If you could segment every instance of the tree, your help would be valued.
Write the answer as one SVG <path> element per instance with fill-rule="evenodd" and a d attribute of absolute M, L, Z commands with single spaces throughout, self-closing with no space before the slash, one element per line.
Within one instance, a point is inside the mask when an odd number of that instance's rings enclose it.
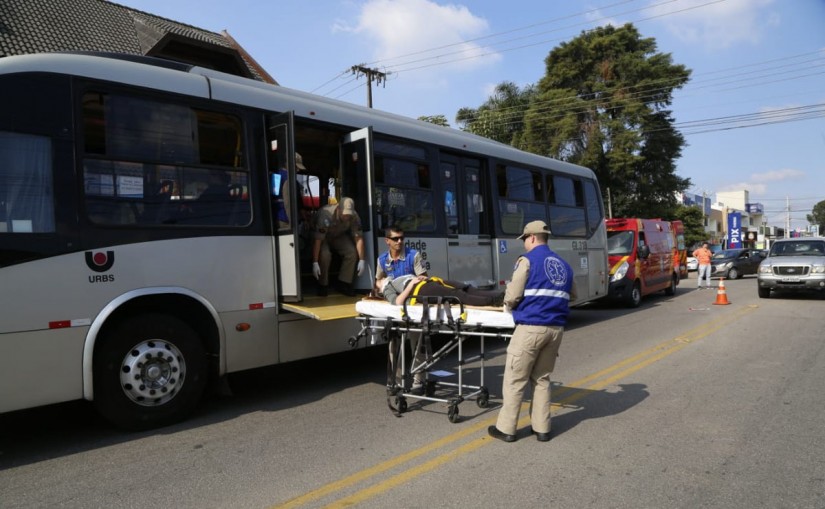
<path fill-rule="evenodd" d="M 589 167 L 597 174 L 605 194 L 609 187 L 615 216 L 666 217 L 676 206 L 675 194 L 690 188 L 690 180 L 675 175 L 675 164 L 686 141 L 674 127 L 670 109 L 673 90 L 682 87 L 689 79 L 690 71 L 682 65 L 673 65 L 670 54 L 657 53 L 654 38 L 643 38 L 632 24 L 618 28 L 608 26 L 585 32 L 551 51 L 545 61 L 547 73 L 540 81 L 524 118 L 524 130 L 516 137 L 519 148 Z"/>
<path fill-rule="evenodd" d="M 683 221 L 685 231 L 685 245 L 689 248 L 708 240 L 708 235 L 704 227 L 704 216 L 703 212 L 699 207 L 678 205 L 671 217 Z"/>
<path fill-rule="evenodd" d="M 492 96 L 478 109 L 462 108 L 457 112 L 456 123 L 464 130 L 507 144 L 515 144 L 518 135 L 523 129 L 522 118 L 535 93 L 534 85 L 528 85 L 522 89 L 512 82 L 503 82 L 496 86 Z"/>
<path fill-rule="evenodd" d="M 440 115 L 428 116 L 422 116 L 418 117 L 418 120 L 446 127 L 449 127 L 449 124 L 445 115 L 438 114 Z"/>
<path fill-rule="evenodd" d="M 812 213 L 806 216 L 807 221 L 811 224 L 819 225 L 819 236 L 825 236 L 825 199 L 815 204 L 812 210 Z"/>

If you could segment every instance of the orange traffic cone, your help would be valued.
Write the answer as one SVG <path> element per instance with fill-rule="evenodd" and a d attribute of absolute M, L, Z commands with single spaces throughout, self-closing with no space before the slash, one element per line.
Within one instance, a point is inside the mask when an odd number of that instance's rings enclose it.
<path fill-rule="evenodd" d="M 727 298 L 726 292 L 724 284 L 724 278 L 721 278 L 719 283 L 716 300 L 713 305 L 726 305 L 730 304 Z"/>

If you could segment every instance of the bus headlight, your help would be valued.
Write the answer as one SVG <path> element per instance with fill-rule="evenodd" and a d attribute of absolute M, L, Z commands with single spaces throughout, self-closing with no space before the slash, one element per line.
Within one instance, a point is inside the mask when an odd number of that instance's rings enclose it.
<path fill-rule="evenodd" d="M 610 282 L 615 282 L 619 281 L 625 277 L 629 269 L 629 265 L 626 260 L 619 265 L 619 266 L 616 270 L 612 276 L 611 274 Z"/>

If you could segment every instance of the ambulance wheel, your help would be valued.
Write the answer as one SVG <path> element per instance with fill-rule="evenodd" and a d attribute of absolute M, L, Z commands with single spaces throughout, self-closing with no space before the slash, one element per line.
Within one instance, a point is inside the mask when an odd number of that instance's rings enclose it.
<path fill-rule="evenodd" d="M 640 306 L 642 298 L 641 292 L 640 281 L 635 281 L 630 293 L 628 301 L 628 307 L 635 308 Z"/>
<path fill-rule="evenodd" d="M 201 399 L 207 382 L 207 359 L 201 340 L 195 331 L 184 322 L 172 316 L 154 313 L 148 313 L 127 318 L 98 337 L 93 362 L 94 404 L 101 415 L 118 427 L 129 430 L 143 430 L 167 425 L 182 420 L 192 412 Z"/>
<path fill-rule="evenodd" d="M 448 420 L 452 423 L 458 422 L 459 418 L 459 411 L 457 403 L 450 403 L 448 410 Z"/>
<path fill-rule="evenodd" d="M 671 282 L 669 286 L 664 290 L 665 295 L 670 296 L 671 296 L 675 294 L 675 290 L 677 283 L 677 275 L 673 274 L 671 278 Z"/>

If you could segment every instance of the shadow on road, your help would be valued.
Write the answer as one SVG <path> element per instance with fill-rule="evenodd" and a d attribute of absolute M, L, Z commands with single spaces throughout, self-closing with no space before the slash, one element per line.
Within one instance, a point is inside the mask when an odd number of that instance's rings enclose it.
<path fill-rule="evenodd" d="M 554 384 L 552 391 L 554 403 L 562 404 L 564 410 L 552 417 L 552 429 L 553 435 L 559 435 L 568 431 L 586 420 L 607 417 L 619 414 L 637 405 L 650 395 L 645 384 L 618 384 L 619 392 L 609 392 L 605 390 L 593 390 L 562 386 Z"/>

